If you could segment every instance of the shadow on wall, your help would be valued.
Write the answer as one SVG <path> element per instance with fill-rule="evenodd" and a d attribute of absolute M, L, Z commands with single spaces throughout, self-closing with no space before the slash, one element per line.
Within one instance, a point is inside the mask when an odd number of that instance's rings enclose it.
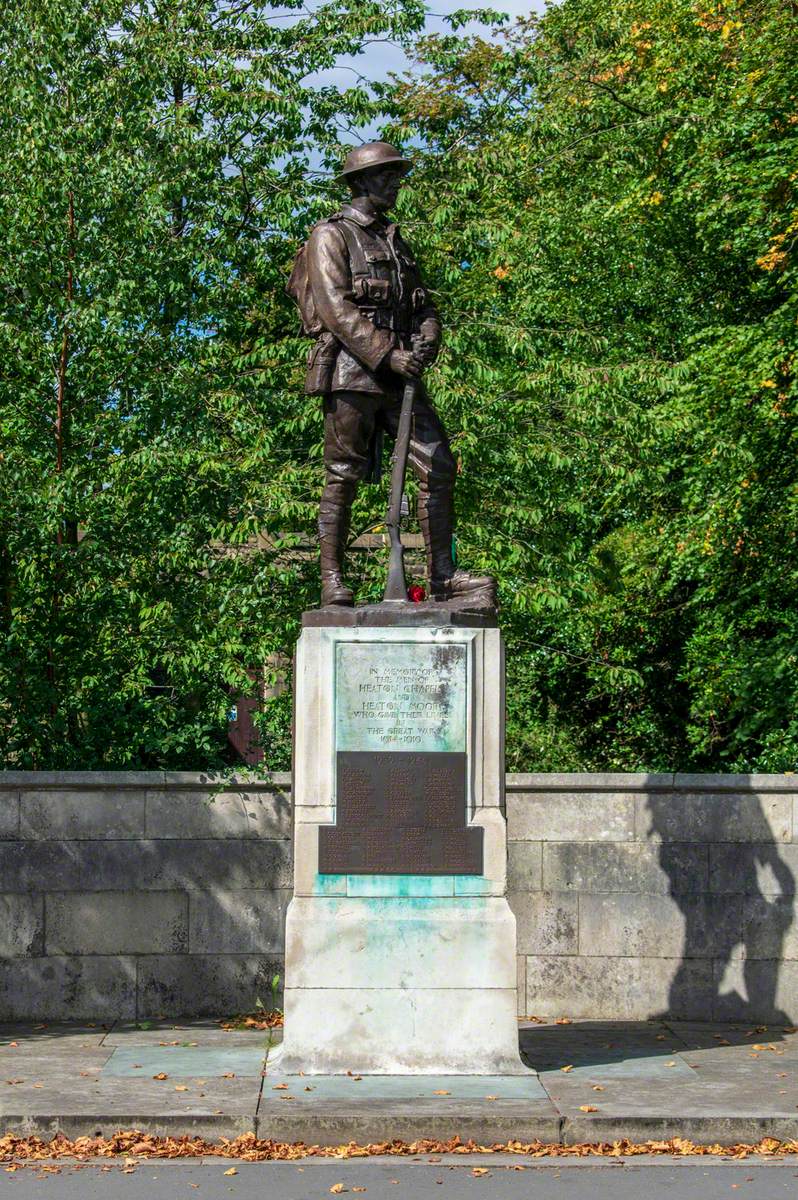
<path fill-rule="evenodd" d="M 685 924 L 682 960 L 669 988 L 668 1013 L 677 1018 L 694 1006 L 696 994 L 709 986 L 712 1018 L 720 1021 L 792 1023 L 798 1012 L 786 1013 L 777 1006 L 777 993 L 785 939 L 794 919 L 795 875 L 781 855 L 771 822 L 756 792 L 739 792 L 702 797 L 715 828 L 705 831 L 708 856 L 708 891 L 686 877 L 685 843 L 689 840 L 689 813 L 676 813 L 674 792 L 649 793 L 647 805 L 651 818 L 650 836 L 658 841 L 660 865 L 669 878 L 669 893 L 684 915 Z M 722 840 L 726 836 L 742 835 L 746 840 Z M 690 796 L 679 797 L 689 804 Z"/>

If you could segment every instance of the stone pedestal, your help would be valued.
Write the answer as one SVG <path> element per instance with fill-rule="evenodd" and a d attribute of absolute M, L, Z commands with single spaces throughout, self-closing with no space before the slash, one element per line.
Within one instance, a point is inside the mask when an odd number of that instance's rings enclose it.
<path fill-rule="evenodd" d="M 294 778 L 295 832 L 294 892 L 286 923 L 285 1036 L 279 1063 L 280 1073 L 473 1074 L 528 1074 L 519 1059 L 516 1011 L 515 920 L 506 899 L 506 831 L 503 807 L 503 649 L 495 618 L 438 605 L 400 605 L 306 612 L 296 658 Z"/>

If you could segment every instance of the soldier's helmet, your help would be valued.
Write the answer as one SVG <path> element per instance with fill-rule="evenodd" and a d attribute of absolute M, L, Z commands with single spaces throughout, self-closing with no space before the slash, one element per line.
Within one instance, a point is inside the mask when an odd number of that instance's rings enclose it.
<path fill-rule="evenodd" d="M 338 177 L 338 181 L 343 181 L 354 175 L 376 168 L 390 165 L 398 167 L 405 173 L 412 167 L 411 161 L 403 157 L 397 148 L 387 143 L 378 141 L 364 144 L 353 149 L 348 154 Z"/>

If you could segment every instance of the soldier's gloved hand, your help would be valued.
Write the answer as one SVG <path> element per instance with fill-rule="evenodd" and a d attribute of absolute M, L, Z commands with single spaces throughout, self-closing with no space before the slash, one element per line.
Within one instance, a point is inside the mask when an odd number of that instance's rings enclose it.
<path fill-rule="evenodd" d="M 425 367 L 432 365 L 437 356 L 439 347 L 436 341 L 427 338 L 420 334 L 413 338 L 413 350 L 419 357 Z"/>
<path fill-rule="evenodd" d="M 391 352 L 389 360 L 390 369 L 402 376 L 409 379 L 415 379 L 420 378 L 424 364 L 420 355 L 414 351 L 396 349 Z"/>

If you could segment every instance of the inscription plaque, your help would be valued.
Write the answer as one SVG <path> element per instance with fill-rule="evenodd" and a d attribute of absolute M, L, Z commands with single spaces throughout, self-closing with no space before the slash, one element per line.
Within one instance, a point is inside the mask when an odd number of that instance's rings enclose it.
<path fill-rule="evenodd" d="M 463 752 L 388 752 L 340 751 L 337 755 L 337 824 L 319 828 L 319 872 L 340 874 L 483 874 L 483 828 L 466 825 L 466 777 L 467 755 Z"/>
<path fill-rule="evenodd" d="M 467 648 L 463 643 L 384 642 L 339 642 L 336 648 L 335 675 L 335 735 L 337 751 L 413 751 L 464 752 L 466 744 Z"/>

